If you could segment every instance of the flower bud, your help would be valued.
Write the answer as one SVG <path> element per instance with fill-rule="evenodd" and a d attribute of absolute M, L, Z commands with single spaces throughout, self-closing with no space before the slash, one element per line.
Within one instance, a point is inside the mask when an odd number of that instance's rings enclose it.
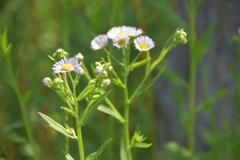
<path fill-rule="evenodd" d="M 84 56 L 80 53 L 79 53 L 74 57 L 80 60 L 83 60 L 84 58 Z"/>
<path fill-rule="evenodd" d="M 96 67 L 97 66 L 101 66 L 101 63 L 99 62 L 95 62 Z"/>
<path fill-rule="evenodd" d="M 109 79 L 104 79 L 102 82 L 102 86 L 105 87 L 107 87 L 109 84 L 110 86 L 111 80 Z"/>
<path fill-rule="evenodd" d="M 54 52 L 53 57 L 56 57 L 57 56 L 62 59 L 68 56 L 68 53 L 62 49 L 60 48 L 58 49 L 57 49 L 55 53 Z"/>
<path fill-rule="evenodd" d="M 51 79 L 48 77 L 47 77 L 43 79 L 42 82 L 45 86 L 49 85 L 49 82 L 51 82 Z"/>
<path fill-rule="evenodd" d="M 75 73 L 80 75 L 84 74 L 84 71 L 82 67 L 78 67 L 75 69 Z"/>
<path fill-rule="evenodd" d="M 59 78 L 55 78 L 54 81 L 55 84 L 58 84 L 63 82 L 63 80 Z"/>
<path fill-rule="evenodd" d="M 175 43 L 179 44 L 180 43 L 184 44 L 187 43 L 187 33 L 182 29 L 178 29 L 175 31 L 175 35 L 174 39 Z"/>
<path fill-rule="evenodd" d="M 103 67 L 101 66 L 97 66 L 95 69 L 95 71 L 97 74 L 101 72 L 103 69 Z"/>

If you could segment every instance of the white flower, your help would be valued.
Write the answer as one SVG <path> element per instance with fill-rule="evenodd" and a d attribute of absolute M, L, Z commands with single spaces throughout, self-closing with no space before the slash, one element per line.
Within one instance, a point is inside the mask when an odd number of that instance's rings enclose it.
<path fill-rule="evenodd" d="M 128 44 L 130 37 L 127 35 L 117 35 L 113 40 L 113 45 L 119 48 L 119 49 L 122 48 L 126 47 L 127 43 Z"/>
<path fill-rule="evenodd" d="M 48 77 L 47 77 L 43 79 L 42 82 L 44 85 L 48 85 L 49 83 L 50 81 L 51 83 L 51 79 Z"/>
<path fill-rule="evenodd" d="M 130 31 L 129 36 L 132 37 L 136 37 L 143 33 L 142 29 L 137 29 L 134 27 L 130 27 Z"/>
<path fill-rule="evenodd" d="M 102 35 L 100 35 L 94 38 L 91 42 L 91 49 L 96 50 L 98 50 L 104 48 L 108 43 L 108 36 L 104 34 Z"/>
<path fill-rule="evenodd" d="M 136 27 L 122 26 L 118 26 L 120 27 L 115 27 L 110 30 L 109 30 L 107 34 L 110 39 L 113 39 L 117 37 L 115 36 L 122 35 L 127 35 L 131 37 L 136 37 L 143 33 L 142 29 L 136 29 Z"/>
<path fill-rule="evenodd" d="M 84 71 L 82 67 L 77 67 L 75 70 L 76 74 L 79 74 L 80 75 L 84 73 Z"/>
<path fill-rule="evenodd" d="M 83 60 L 84 58 L 84 56 L 80 53 L 79 53 L 74 57 L 80 60 Z"/>
<path fill-rule="evenodd" d="M 62 59 L 63 60 L 57 62 L 54 64 L 52 69 L 54 73 L 64 73 L 69 72 L 75 70 L 75 68 L 79 66 L 78 61 L 78 59 L 74 58 L 66 58 Z"/>
<path fill-rule="evenodd" d="M 131 28 L 126 26 L 118 26 L 120 27 L 115 27 L 110 30 L 107 32 L 108 38 L 113 39 L 117 38 L 116 37 L 116 36 L 123 35 L 129 35 L 130 31 L 131 33 Z"/>
<path fill-rule="evenodd" d="M 151 49 L 155 46 L 153 40 L 147 36 L 141 36 L 139 37 L 138 37 L 133 41 L 136 48 L 137 49 L 140 51 L 147 51 Z"/>

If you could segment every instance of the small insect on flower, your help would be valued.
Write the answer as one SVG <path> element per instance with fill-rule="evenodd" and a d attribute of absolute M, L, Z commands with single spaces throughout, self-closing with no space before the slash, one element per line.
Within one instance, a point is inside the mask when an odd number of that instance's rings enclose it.
<path fill-rule="evenodd" d="M 108 36 L 104 34 L 102 35 L 100 35 L 94 38 L 91 42 L 91 49 L 96 50 L 98 50 L 104 48 L 108 43 Z"/>
<path fill-rule="evenodd" d="M 116 39 L 113 39 L 113 45 L 120 49 L 121 48 L 122 48 L 126 47 L 129 41 L 130 37 L 127 35 L 119 35 L 114 38 Z"/>
<path fill-rule="evenodd" d="M 141 37 L 136 37 L 138 38 L 134 39 L 134 44 L 135 48 L 139 50 L 140 51 L 147 51 L 151 49 L 155 46 L 153 40 L 147 36 L 139 36 Z"/>
<path fill-rule="evenodd" d="M 74 58 L 66 58 L 62 59 L 63 60 L 57 62 L 54 64 L 52 69 L 54 73 L 64 73 L 72 71 L 76 70 L 74 69 L 79 66 L 78 61 L 78 59 Z"/>

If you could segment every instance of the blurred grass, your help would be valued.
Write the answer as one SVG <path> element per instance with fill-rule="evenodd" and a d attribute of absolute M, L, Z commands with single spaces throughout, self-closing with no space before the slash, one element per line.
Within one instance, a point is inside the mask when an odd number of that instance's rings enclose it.
<path fill-rule="evenodd" d="M 165 41 L 180 24 L 178 26 L 179 17 L 175 17 L 178 21 L 174 21 L 172 15 L 167 14 L 170 10 L 160 11 L 161 4 L 165 4 L 169 6 L 177 7 L 177 3 L 173 0 L 153 0 L 149 1 L 133 0 L 129 1 L 125 0 L 107 0 L 103 1 L 97 0 L 73 0 L 69 1 L 65 0 L 57 1 L 59 0 L 2 0 L 0 3 L 0 32 L 4 27 L 8 27 L 8 37 L 13 46 L 11 53 L 11 57 L 15 70 L 20 67 L 19 85 L 22 91 L 31 90 L 32 94 L 27 106 L 35 125 L 34 130 L 42 159 L 64 159 L 62 154 L 63 144 L 63 136 L 57 133 L 45 125 L 41 125 L 42 122 L 37 114 L 37 111 L 46 112 L 61 123 L 64 115 L 60 108 L 61 102 L 53 92 L 46 87 L 43 86 L 41 82 L 44 77 L 51 76 L 51 72 L 52 62 L 47 58 L 46 54 L 52 54 L 58 48 L 62 48 L 74 55 L 80 52 L 84 55 L 87 66 L 94 62 L 99 60 L 104 55 L 102 51 L 95 52 L 90 49 L 90 42 L 97 35 L 106 33 L 111 27 L 123 25 L 134 26 L 143 29 L 145 34 L 152 38 L 157 46 L 151 52 L 153 58 L 157 57 Z M 118 142 L 120 131 L 118 122 L 103 114 L 96 113 L 94 117 L 84 128 L 85 145 L 87 154 L 95 151 L 102 143 L 109 136 L 114 138 L 113 143 L 101 157 L 101 159 L 118 159 Z M 136 121 L 141 126 L 144 134 L 149 136 L 149 141 L 154 144 L 150 149 L 139 152 L 138 148 L 133 151 L 137 159 L 158 159 L 158 152 L 154 118 L 153 101 L 153 96 L 150 89 L 146 95 L 142 98 L 133 106 L 132 111 L 137 114 L 130 119 L 135 122 L 130 125 L 133 132 Z M 17 123 L 21 124 L 22 119 L 16 98 L 12 90 L 2 81 L 0 81 L 0 95 L 3 99 L 0 103 L 0 126 L 2 130 Z M 0 154 L 5 154 L 6 159 L 30 159 L 24 155 L 24 151 L 19 150 L 24 144 L 19 142 L 7 139 L 7 137 L 2 137 L 1 149 Z M 23 128 L 21 125 L 11 129 L 11 131 L 23 137 L 26 136 Z M 74 158 L 78 155 L 75 142 L 71 144 L 70 149 Z M 139 75 L 133 75 L 130 81 L 134 82 L 135 76 L 139 77 Z M 113 97 L 117 93 L 111 93 Z"/>

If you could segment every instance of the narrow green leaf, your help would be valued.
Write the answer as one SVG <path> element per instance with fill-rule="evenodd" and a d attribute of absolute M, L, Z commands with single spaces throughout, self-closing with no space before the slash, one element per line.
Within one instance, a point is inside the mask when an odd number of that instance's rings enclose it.
<path fill-rule="evenodd" d="M 237 86 L 235 94 L 235 102 L 236 112 L 237 112 L 239 119 L 240 117 L 240 86 Z"/>
<path fill-rule="evenodd" d="M 151 142 L 150 144 L 143 142 L 134 142 L 132 145 L 132 147 L 141 148 L 149 148 L 152 144 Z"/>
<path fill-rule="evenodd" d="M 237 71 L 235 70 L 234 69 L 232 66 L 229 66 L 229 68 L 230 72 L 236 83 L 240 85 L 240 78 Z"/>
<path fill-rule="evenodd" d="M 122 117 L 118 117 L 120 116 L 118 114 L 114 112 L 114 110 L 108 107 L 103 105 L 99 105 L 97 109 L 100 111 L 110 115 L 115 118 L 121 122 L 122 121 Z"/>
<path fill-rule="evenodd" d="M 71 138 L 75 139 L 77 137 L 72 136 L 68 131 L 67 129 L 66 129 L 61 125 L 55 121 L 53 119 L 42 113 L 38 112 L 47 122 L 50 126 L 51 127 L 57 131 Z"/>
<path fill-rule="evenodd" d="M 177 85 L 184 87 L 186 90 L 188 87 L 188 86 L 187 82 L 180 77 L 173 71 L 171 69 L 167 68 L 164 72 L 163 75 L 164 73 L 164 75 L 168 80 L 169 81 Z"/>
<path fill-rule="evenodd" d="M 174 142 L 168 142 L 165 146 L 166 149 L 175 154 L 183 157 L 188 159 L 192 158 L 193 154 L 187 149 L 179 145 L 178 143 Z"/>
<path fill-rule="evenodd" d="M 142 85 L 140 89 L 135 91 L 134 94 L 133 93 L 129 101 L 130 103 L 134 103 L 135 101 L 141 93 L 145 91 L 150 87 L 153 85 L 153 84 L 159 77 L 165 68 L 165 66 L 162 70 L 161 68 L 161 71 L 156 74 L 158 75 L 156 75 L 150 80 L 144 84 Z"/>
<path fill-rule="evenodd" d="M 210 98 L 206 101 L 196 107 L 196 113 L 197 113 L 202 110 L 206 109 L 210 109 L 208 108 L 212 107 L 212 104 L 223 97 L 224 96 L 228 93 L 228 90 L 224 89 L 223 89 L 219 91 L 218 92 L 218 93 L 212 97 Z"/>
<path fill-rule="evenodd" d="M 109 139 L 102 144 L 102 146 L 98 149 L 99 150 L 89 155 L 86 159 L 87 160 L 94 160 L 98 159 L 98 158 L 103 151 L 106 146 L 113 138 L 111 138 Z"/>
<path fill-rule="evenodd" d="M 177 108 L 176 106 L 177 111 L 176 111 L 178 119 L 179 119 L 184 128 L 187 133 L 188 131 L 188 116 L 185 110 L 184 105 L 184 101 L 183 103 L 184 98 L 184 94 L 179 90 L 181 89 L 176 89 L 174 92 L 174 98 Z"/>
<path fill-rule="evenodd" d="M 17 143 L 27 143 L 27 140 L 25 139 L 26 138 L 21 136 L 15 132 L 8 132 L 4 134 L 5 137 L 11 141 Z"/>
<path fill-rule="evenodd" d="M 83 125 L 94 112 L 103 100 L 109 95 L 110 91 L 107 92 L 101 95 L 88 105 L 87 107 L 83 112 L 80 117 L 81 121 L 81 122 Z"/>
<path fill-rule="evenodd" d="M 161 14 L 162 15 L 168 20 L 172 23 L 176 25 L 184 28 L 187 29 L 188 27 L 187 23 L 177 14 L 176 14 L 170 6 L 163 2 L 159 1 L 151 0 L 146 1 L 154 7 L 156 7 Z"/>
<path fill-rule="evenodd" d="M 150 58 L 146 58 L 148 59 L 145 59 L 139 62 L 134 62 L 136 63 L 131 64 L 130 69 L 131 70 L 135 69 L 145 64 L 150 60 L 152 59 Z"/>
<path fill-rule="evenodd" d="M 75 111 L 72 110 L 66 107 L 62 107 L 60 108 L 64 110 L 64 111 L 72 116 L 76 117 L 74 118 L 79 118 Z"/>
<path fill-rule="evenodd" d="M 50 60 L 55 61 L 53 62 L 58 61 L 52 57 L 53 56 L 47 55 L 48 56 Z"/>
<path fill-rule="evenodd" d="M 66 160 L 74 160 L 69 154 L 63 151 L 62 152 L 64 153 Z"/>
<path fill-rule="evenodd" d="M 88 86 L 91 84 L 89 83 L 79 95 L 77 98 L 79 100 L 83 99 L 91 93 L 95 88 L 95 86 Z"/>

